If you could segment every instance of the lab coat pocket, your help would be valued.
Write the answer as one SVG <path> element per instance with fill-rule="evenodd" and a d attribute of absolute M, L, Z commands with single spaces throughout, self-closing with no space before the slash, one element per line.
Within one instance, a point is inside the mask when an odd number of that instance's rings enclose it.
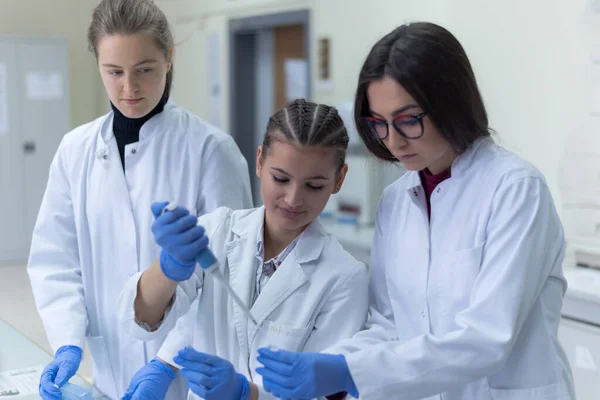
<path fill-rule="evenodd" d="M 116 399 L 117 396 L 114 379 L 112 373 L 113 369 L 111 364 L 103 337 L 99 336 L 87 337 L 87 342 L 93 361 L 93 384 L 102 392 L 111 398 Z"/>
<path fill-rule="evenodd" d="M 456 251 L 450 259 L 449 263 L 441 268 L 445 269 L 442 273 L 443 279 L 439 279 L 440 290 L 444 297 L 442 303 L 445 308 L 446 314 L 453 315 L 465 309 L 469 306 L 471 293 L 480 270 L 484 245 L 484 243 L 472 248 Z"/>
<path fill-rule="evenodd" d="M 266 334 L 267 342 L 270 346 L 274 346 L 280 349 L 295 352 L 300 351 L 307 339 L 311 329 L 307 328 L 297 328 L 274 322 L 270 322 L 266 328 Z"/>
<path fill-rule="evenodd" d="M 492 400 L 566 400 L 570 400 L 570 396 L 567 389 L 559 382 L 552 384 L 535 388 L 519 389 L 498 389 L 490 388 L 491 396 Z"/>

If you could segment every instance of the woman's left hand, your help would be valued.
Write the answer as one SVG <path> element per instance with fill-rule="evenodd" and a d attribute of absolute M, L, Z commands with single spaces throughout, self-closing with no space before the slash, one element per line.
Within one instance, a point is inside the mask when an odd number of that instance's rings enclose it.
<path fill-rule="evenodd" d="M 333 395 L 342 392 L 346 392 L 358 399 L 358 393 L 350 373 L 344 356 L 318 353 L 299 353 L 280 350 L 272 350 L 262 347 L 259 351 L 258 361 L 265 366 L 256 370 L 263 378 L 263 385 L 265 390 L 282 399 L 311 399 L 323 396 Z"/>

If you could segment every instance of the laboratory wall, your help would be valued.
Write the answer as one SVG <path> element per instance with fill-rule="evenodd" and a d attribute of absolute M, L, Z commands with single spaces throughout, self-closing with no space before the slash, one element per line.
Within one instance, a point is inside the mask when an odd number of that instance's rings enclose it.
<path fill-rule="evenodd" d="M 93 55 L 87 51 L 87 30 L 93 9 L 98 2 L 94 0 L 2 0 L 0 8 L 0 36 L 14 36 L 57 37 L 68 39 L 71 98 L 77 100 L 71 102 L 71 127 L 87 122 L 97 117 L 102 109 L 98 92 L 101 85 Z"/>
<path fill-rule="evenodd" d="M 589 96 L 587 89 L 590 80 L 589 43 L 585 39 L 591 4 L 586 0 L 508 0 L 500 2 L 473 0 L 429 0 L 425 2 L 410 0 L 309 0 L 287 1 L 252 0 L 170 1 L 165 0 L 157 2 L 169 15 L 181 44 L 177 54 L 174 99 L 204 117 L 212 117 L 209 105 L 210 76 L 206 74 L 208 61 L 204 58 L 208 34 L 218 34 L 222 73 L 219 78 L 219 119 L 221 127 L 228 130 L 228 19 L 298 9 L 311 9 L 312 65 L 312 100 L 334 103 L 353 97 L 358 73 L 368 50 L 377 39 L 398 25 L 408 21 L 427 20 L 442 24 L 453 32 L 463 44 L 473 64 L 489 114 L 491 125 L 499 142 L 528 159 L 544 172 L 560 211 L 559 168 L 569 136 L 579 128 L 579 122 L 587 115 Z M 329 37 L 331 44 L 331 85 L 323 85 L 317 81 L 317 51 L 316 40 Z"/>
<path fill-rule="evenodd" d="M 277 1 L 211 0 L 156 0 L 155 2 L 163 11 L 169 20 L 176 41 L 174 67 L 173 100 L 180 106 L 193 112 L 229 132 L 229 68 L 228 19 L 301 9 L 314 9 L 314 1 L 291 1 L 281 0 Z M 217 50 L 217 57 L 208 59 L 210 40 Z M 209 94 L 216 90 L 219 94 L 214 105 L 209 100 Z M 208 71 L 219 70 L 218 79 Z"/>

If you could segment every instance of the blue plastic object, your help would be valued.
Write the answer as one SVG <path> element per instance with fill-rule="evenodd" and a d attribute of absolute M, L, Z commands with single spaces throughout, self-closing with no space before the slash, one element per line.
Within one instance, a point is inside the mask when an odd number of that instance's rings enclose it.
<path fill-rule="evenodd" d="M 320 215 L 320 218 L 325 219 L 335 218 L 335 214 L 331 211 L 329 211 L 323 210 Z"/>
<path fill-rule="evenodd" d="M 342 216 L 338 217 L 338 222 L 342 224 L 349 224 L 354 225 L 358 224 L 358 217 L 353 215 L 350 215 L 346 216 Z"/>
<path fill-rule="evenodd" d="M 92 391 L 75 384 L 67 383 L 60 388 L 64 400 L 92 400 Z"/>
<path fill-rule="evenodd" d="M 197 257 L 197 261 L 201 268 L 206 271 L 212 271 L 217 265 L 217 259 L 209 248 L 205 248 Z"/>

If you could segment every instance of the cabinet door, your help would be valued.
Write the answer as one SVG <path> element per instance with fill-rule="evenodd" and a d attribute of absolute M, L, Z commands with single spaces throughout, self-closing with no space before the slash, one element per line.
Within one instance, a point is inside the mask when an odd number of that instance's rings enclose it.
<path fill-rule="evenodd" d="M 600 328 L 590 325 L 570 320 L 563 318 L 560 323 L 558 335 L 561 343 L 566 351 L 573 374 L 575 383 L 576 397 L 579 400 L 597 400 L 600 392 Z"/>
<path fill-rule="evenodd" d="M 70 102 L 68 64 L 68 53 L 66 41 L 58 39 L 21 39 L 18 48 L 19 81 L 23 95 L 20 99 L 22 135 L 22 147 L 24 171 L 25 227 L 28 247 L 48 178 L 49 167 L 62 137 L 70 130 Z"/>
<path fill-rule="evenodd" d="M 22 128 L 20 124 L 20 101 L 22 93 L 19 87 L 18 78 L 19 74 L 17 60 L 17 46 L 14 39 L 0 38 L 0 82 L 0 144 L 0 263 L 21 261 L 27 257 L 28 249 L 24 220 L 25 211 L 24 186 L 24 161 L 21 147 L 22 141 Z"/>

